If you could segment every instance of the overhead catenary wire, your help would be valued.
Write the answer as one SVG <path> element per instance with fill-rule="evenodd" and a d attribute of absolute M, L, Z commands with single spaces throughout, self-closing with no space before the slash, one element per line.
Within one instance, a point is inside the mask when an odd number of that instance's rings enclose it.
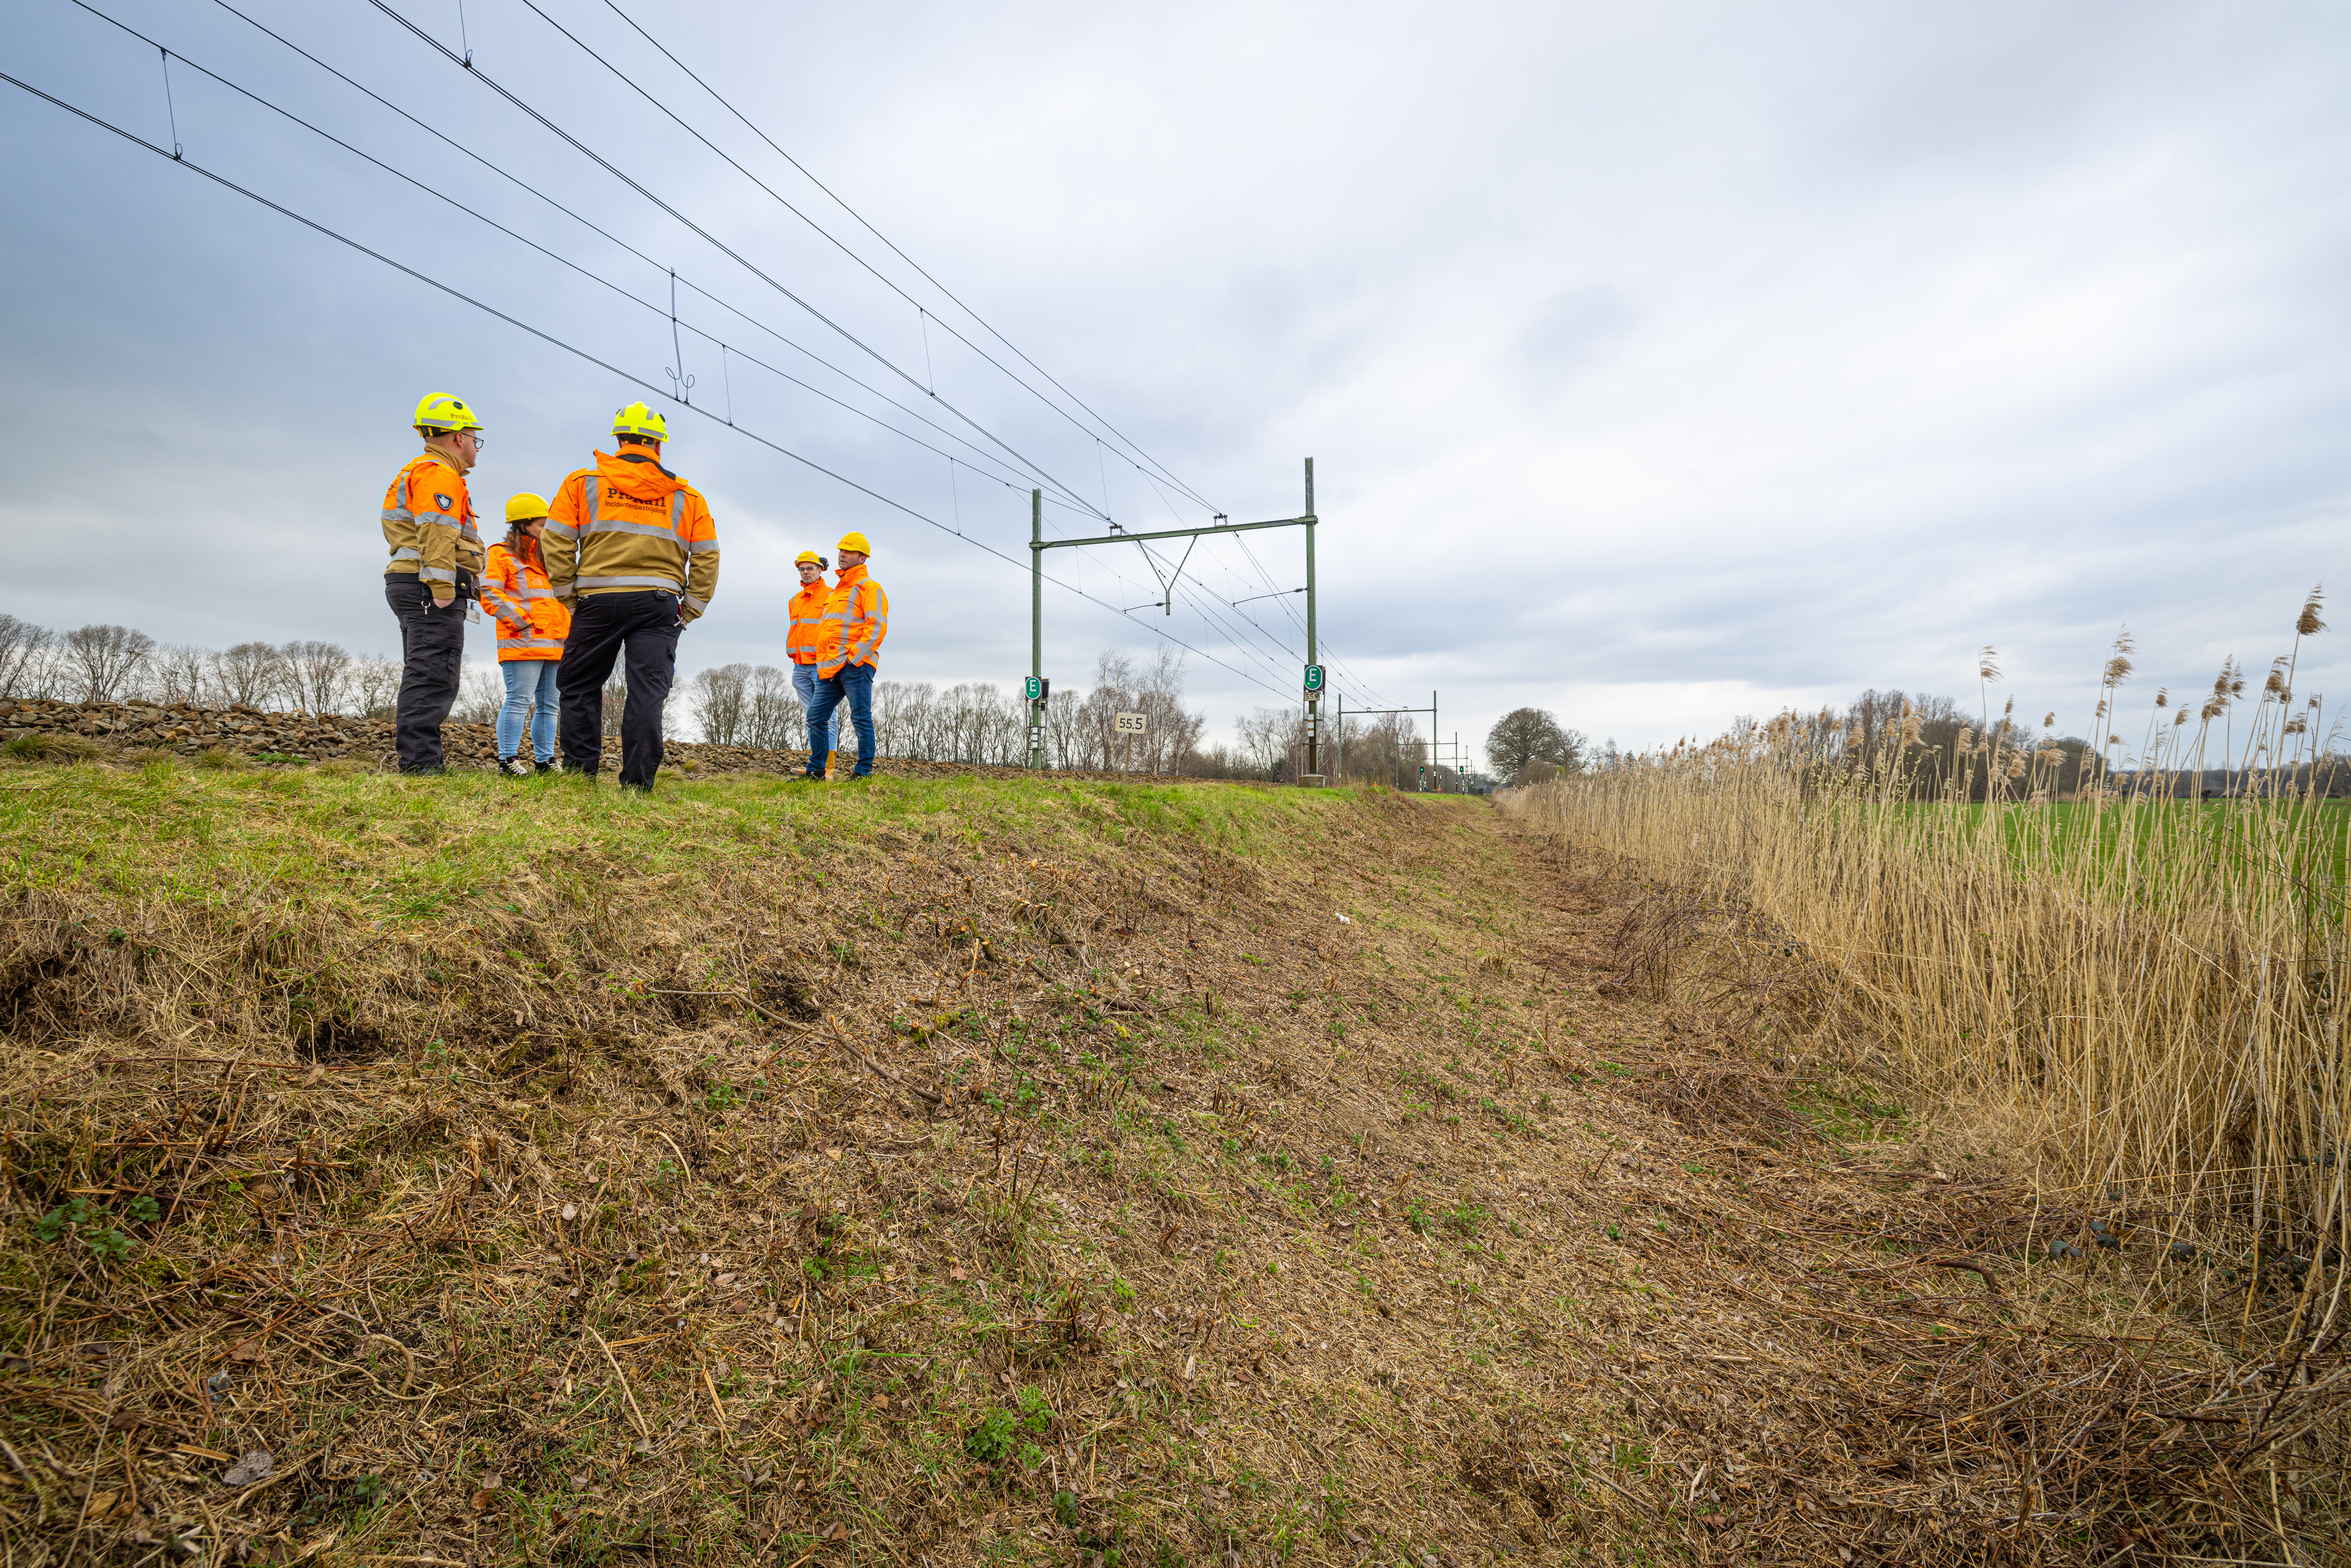
<path fill-rule="evenodd" d="M 1010 352 L 1028 365 L 1100 424 L 1103 430 L 1107 431 L 1134 454 L 1150 463 L 1152 466 L 1156 467 L 1168 483 L 1175 486 L 1193 501 L 1213 512 L 1218 509 L 1200 495 L 1197 491 L 1176 477 L 1167 466 L 1156 458 L 1152 456 L 1130 438 L 1126 436 L 1113 425 L 1047 371 L 1032 358 L 1012 342 L 999 330 L 979 315 L 977 311 L 949 289 L 926 269 L 917 263 L 904 250 L 885 235 L 844 199 L 833 191 L 777 142 L 762 129 L 714 88 L 702 77 L 689 67 L 674 52 L 657 39 L 642 25 L 625 12 L 612 0 L 605 0 L 607 6 L 627 25 L 630 28 L 692 80 L 738 121 L 747 129 L 772 151 L 814 185 L 852 217 L 862 227 L 903 261 L 934 287 L 937 289 L 941 295 L 952 302 L 967 316 Z M 893 288 L 911 302 L 914 302 L 910 296 L 869 264 L 824 229 L 796 208 L 792 208 L 796 215 L 800 216 L 820 233 L 855 259 L 886 285 Z M 1143 465 L 1123 453 L 1121 456 L 1149 476 L 1149 471 L 1143 468 Z M 976 345 L 969 345 L 967 340 L 964 340 L 967 345 L 974 348 L 975 352 L 981 352 Z M 1016 382 L 1025 386 L 1026 382 L 1019 382 L 1019 378 L 1012 377 Z M 953 330 L 946 323 L 941 322 L 942 326 Z M 532 5 L 531 9 L 538 10 L 537 5 Z M 1006 373 L 1010 377 L 1010 372 L 1007 370 Z M 530 4 L 530 0 L 526 0 L 526 4 Z M 629 79 L 623 75 L 622 79 Z M 622 74 L 615 69 L 616 75 Z M 995 362 L 991 357 L 990 363 Z M 608 69 L 615 68 L 608 66 Z M 1029 389 L 1033 393 L 1035 389 Z"/>
<path fill-rule="evenodd" d="M 866 411 L 802 380 L 753 354 L 734 347 L 689 322 L 678 322 L 673 306 L 666 313 L 659 303 L 647 299 L 572 259 L 537 242 L 454 197 L 434 184 L 402 171 L 276 103 L 181 54 L 182 64 L 314 134 L 385 172 L 590 281 L 596 283 L 654 315 L 666 315 L 674 329 L 694 333 L 721 351 L 723 357 L 729 352 L 849 413 L 869 421 L 925 450 L 953 459 L 952 455 L 914 435 Z M 145 43 L 165 49 L 155 40 L 84 0 L 71 0 L 78 7 Z M 1031 486 L 1025 476 L 1017 480 L 991 472 L 985 476 L 1010 489 L 1028 489 Z M 970 444 L 950 432 L 940 430 L 942 436 L 968 447 Z M 1005 465 L 984 452 L 977 453 L 984 460 L 1000 468 Z M 738 311 L 737 315 L 756 327 L 758 323 Z M 902 407 L 883 394 L 876 392 L 894 407 Z M 935 430 L 940 428 L 931 421 L 922 421 Z M 922 417 L 913 410 L 904 410 L 917 419 Z M 695 287 L 683 278 L 674 278 L 691 287 Z"/>
<path fill-rule="evenodd" d="M 225 0 L 214 0 L 223 9 L 420 130 L 654 269 L 669 276 L 670 268 L 643 250 L 317 57 Z M 400 171 L 252 91 L 181 57 L 183 63 L 492 227 L 652 311 L 660 307 L 459 202 L 434 185 Z M 678 275 L 676 282 L 745 323 L 989 463 L 1003 466 L 1001 459 L 873 386 L 688 277 Z M 759 368 L 935 453 L 938 449 L 884 420 L 795 376 L 735 345 L 731 351 Z M 143 41 L 154 41 L 84 0 L 72 0 L 80 8 Z M 1015 488 L 1032 487 L 1035 477 L 1024 475 L 1018 484 L 989 473 L 988 477 Z M 725 351 L 730 345 L 688 322 L 684 326 Z M 1080 497 L 1075 509 L 1096 516 Z"/>
<path fill-rule="evenodd" d="M 831 403 L 861 417 L 880 424 L 885 429 L 936 455 L 942 455 L 953 465 L 960 462 L 965 465 L 972 465 L 968 461 L 956 458 L 955 455 L 942 452 L 936 447 L 876 416 L 799 379 L 756 356 L 732 345 L 689 322 L 683 322 L 675 317 L 674 305 L 665 313 L 662 306 L 634 294 L 623 287 L 535 242 L 448 195 L 438 188 L 417 179 L 367 153 L 350 143 L 235 82 L 205 68 L 188 61 L 183 56 L 183 61 L 208 77 L 261 106 L 268 109 L 335 145 L 420 190 L 423 191 L 508 237 L 516 239 L 529 248 L 601 285 L 649 311 L 660 314 L 666 314 L 672 322 L 674 336 L 680 329 L 694 333 L 710 343 L 718 350 L 722 361 L 722 369 L 728 369 L 731 356 L 739 354 L 756 366 Z M 432 126 L 415 118 L 354 80 L 330 65 L 259 23 L 224 0 L 215 0 L 222 7 L 256 29 L 381 105 L 392 110 L 397 114 L 483 166 L 544 202 L 628 253 L 651 265 L 657 267 L 661 265 L 644 253 L 534 187 Z M 1270 660 L 1250 644 L 1247 634 L 1240 632 L 1210 609 L 1205 601 L 1206 597 L 1193 586 L 1186 586 L 1181 591 L 1183 598 L 1211 627 L 1221 634 L 1236 650 L 1267 669 L 1278 682 L 1285 677 L 1276 660 L 1290 655 L 1289 651 L 1281 646 L 1280 640 L 1275 637 L 1252 617 L 1242 612 L 1241 617 L 1250 628 L 1259 633 L 1273 650 L 1275 659 Z M 909 409 L 872 387 L 809 350 L 803 346 L 777 332 L 770 327 L 688 279 L 679 277 L 674 273 L 664 267 L 664 275 L 678 282 L 684 282 L 689 288 L 752 326 L 774 337 L 797 351 L 815 360 L 831 371 L 881 399 L 893 407 L 935 430 L 943 436 L 967 447 L 970 444 L 967 440 L 936 425 L 935 422 L 925 419 L 916 411 Z M 87 0 L 75 0 L 77 5 L 133 37 L 158 48 L 167 59 L 171 52 L 168 47 L 151 38 L 93 6 L 87 4 Z M 1024 487 L 999 475 L 987 472 L 985 467 L 975 467 L 976 474 L 1008 488 Z M 1081 499 L 1078 504 L 1068 508 L 1091 517 L 1101 517 L 1103 514 L 1093 509 Z M 731 374 L 726 380 L 727 398 L 727 413 L 720 421 L 732 425 L 734 422 L 731 406 Z M 691 378 L 686 378 L 669 392 L 674 401 L 678 401 L 686 385 L 690 383 Z M 1143 476 L 1157 493 L 1159 482 L 1147 472 L 1143 472 Z M 989 454 L 977 454 L 987 466 L 992 466 L 995 462 Z M 1149 605 L 1127 607 L 1131 609 L 1165 607 L 1162 601 L 1154 601 Z M 1123 610 L 1102 601 L 1093 601 L 1103 607 L 1123 613 Z M 1095 437 L 1099 456 L 1108 445 Z M 1123 582 L 1131 581 L 1123 574 L 1113 571 L 1113 576 Z M 1193 652 L 1200 652 L 1191 648 L 1178 638 L 1168 638 Z M 1259 566 L 1260 577 L 1264 575 L 1261 564 L 1257 562 L 1252 552 L 1250 556 L 1251 563 Z M 1203 653 L 1203 657 L 1228 668 L 1210 655 Z M 1163 636 L 1168 635 L 1154 627 L 1154 634 Z M 1080 590 L 1071 590 L 1080 593 L 1081 597 L 1092 598 Z M 1067 588 L 1071 586 L 1057 580 L 1057 586 Z M 1055 505 L 1064 505 L 1059 497 L 1055 497 Z M 1170 591 L 1164 585 L 1161 590 L 1164 595 Z M 957 528 L 949 531 L 960 534 L 961 530 Z M 1164 506 L 1167 503 L 1164 494 L 1161 497 Z M 673 381 L 679 379 L 673 371 Z M 1169 507 L 1171 514 L 1180 517 Z M 1106 476 L 1102 476 L 1106 486 Z M 1236 670 L 1235 674 L 1246 674 Z"/>
<path fill-rule="evenodd" d="M 647 201 L 909 384 L 923 389 L 939 404 L 1014 459 L 1015 467 L 1067 489 L 1042 466 L 1010 445 L 954 403 L 927 388 L 904 369 L 631 175 L 486 73 L 466 60 L 383 0 L 368 0 L 374 8 Z"/>
<path fill-rule="evenodd" d="M 1289 679 L 1285 668 L 1257 651 L 1246 636 L 1208 608 L 1204 599 L 1212 598 L 1235 612 L 1272 648 L 1276 660 L 1298 657 L 1293 648 L 1239 607 L 1251 600 L 1214 594 L 1196 583 L 1166 591 L 1182 594 L 1197 613 L 1237 648 L 1246 649 L 1279 680 Z M 1393 706 L 1338 658 L 1326 639 L 1322 639 L 1318 653 L 1327 666 L 1345 679 L 1332 681 L 1332 692 L 1343 693 L 1346 684 L 1352 683 L 1359 697 L 1369 696 L 1372 706 Z M 1238 545 L 1261 580 L 1272 588 L 1272 580 L 1262 563 L 1249 549 L 1245 536 L 1234 535 L 1231 541 Z M 1276 591 L 1272 593 L 1253 596 L 1249 598 L 1285 597 L 1284 610 L 1294 629 L 1302 636 L 1304 627 L 1286 601 L 1289 594 L 1301 593 L 1305 590 Z M 1163 558 L 1155 554 L 1149 545 L 1138 542 L 1138 546 L 1152 561 L 1155 572 Z M 1179 523 L 1183 520 L 1155 484 L 1154 492 Z M 1134 581 L 1113 569 L 1113 576 L 1123 584 Z M 1228 575 L 1238 575 L 1227 566 Z"/>
<path fill-rule="evenodd" d="M 0 80 L 87 121 L 286 218 L 648 392 L 667 398 L 665 390 L 544 329 L 539 328 L 183 156 L 175 159 L 172 152 L 101 116 L 3 71 Z M 1028 564 L 739 423 L 730 424 L 710 410 L 682 405 L 709 420 L 901 514 L 953 537 L 1008 564 L 1026 570 Z M 1251 674 L 1144 622 L 1135 624 L 1251 684 L 1273 691 Z M 1054 585 L 1114 614 L 1125 614 L 1122 609 L 1049 575 Z"/>

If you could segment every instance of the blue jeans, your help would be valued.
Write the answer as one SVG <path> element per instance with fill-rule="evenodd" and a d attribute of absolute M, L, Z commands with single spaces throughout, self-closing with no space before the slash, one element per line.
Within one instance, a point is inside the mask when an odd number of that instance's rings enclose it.
<path fill-rule="evenodd" d="M 795 663 L 790 667 L 793 688 L 803 708 L 804 717 L 815 708 L 820 681 L 815 664 Z M 830 744 L 826 750 L 839 749 L 840 742 L 840 721 L 836 714 L 830 729 Z"/>
<path fill-rule="evenodd" d="M 875 670 L 872 664 L 844 665 L 834 676 L 818 681 L 817 705 L 810 711 L 810 777 L 823 778 L 825 755 L 823 742 L 840 705 L 846 700 L 857 741 L 857 759 L 852 777 L 870 776 L 874 765 L 876 744 L 872 711 L 872 698 Z"/>
<path fill-rule="evenodd" d="M 496 723 L 496 747 L 500 758 L 516 756 L 528 721 L 537 761 L 550 762 L 555 755 L 558 724 L 557 661 L 552 659 L 517 660 L 503 662 L 500 666 L 507 694 Z"/>

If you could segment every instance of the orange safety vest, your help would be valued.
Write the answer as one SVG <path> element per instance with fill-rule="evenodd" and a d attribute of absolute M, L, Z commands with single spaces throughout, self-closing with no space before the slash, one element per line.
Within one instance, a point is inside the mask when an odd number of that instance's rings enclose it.
<path fill-rule="evenodd" d="M 832 591 L 820 575 L 814 581 L 802 587 L 789 601 L 789 623 L 786 650 L 790 662 L 796 664 L 813 664 L 819 663 L 826 610 Z"/>
<path fill-rule="evenodd" d="M 870 579 L 865 566 L 841 569 L 828 601 L 820 643 L 819 675 L 829 679 L 847 664 L 876 664 L 888 623 L 888 600 L 879 584 Z"/>
<path fill-rule="evenodd" d="M 683 618 L 690 621 L 706 611 L 718 578 L 719 549 L 711 515 L 702 494 L 643 453 L 598 454 L 595 466 L 569 476 L 553 500 L 540 543 L 553 587 L 567 598 L 654 589 L 678 595 Z"/>
<path fill-rule="evenodd" d="M 479 596 L 483 605 L 497 621 L 497 660 L 560 660 L 572 613 L 555 593 L 535 551 L 527 544 L 519 556 L 503 541 L 490 547 Z"/>
<path fill-rule="evenodd" d="M 389 552 L 387 574 L 414 574 L 425 583 L 457 584 L 460 570 L 481 571 L 484 542 L 476 528 L 465 479 L 444 455 L 429 450 L 406 463 L 387 488 L 380 515 Z"/>

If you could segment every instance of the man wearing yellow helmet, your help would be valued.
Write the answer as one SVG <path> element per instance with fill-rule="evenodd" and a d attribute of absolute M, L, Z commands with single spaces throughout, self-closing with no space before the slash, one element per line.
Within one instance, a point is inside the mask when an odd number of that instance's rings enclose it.
<path fill-rule="evenodd" d="M 444 769 L 441 727 L 459 689 L 465 622 L 473 614 L 476 581 L 485 561 L 484 543 L 476 528 L 465 476 L 478 461 L 482 426 L 468 406 L 455 396 L 433 393 L 418 402 L 411 422 L 427 449 L 399 470 L 385 494 L 381 517 L 390 557 L 385 571 L 386 598 L 402 628 L 403 671 L 396 705 L 395 740 L 399 768 L 402 773 L 439 773 Z"/>
<path fill-rule="evenodd" d="M 684 627 L 706 612 L 717 582 L 719 557 L 714 522 L 702 494 L 660 464 L 666 422 L 641 402 L 619 410 L 612 426 L 615 452 L 595 454 L 595 465 L 568 476 L 550 507 L 540 542 L 552 591 L 576 608 L 557 677 L 561 712 L 559 731 L 566 769 L 593 777 L 601 760 L 601 690 L 617 661 L 625 666 L 627 695 L 622 719 L 620 783 L 650 791 L 663 756 L 662 710 L 674 677 L 677 640 Z"/>
<path fill-rule="evenodd" d="M 839 541 L 837 582 L 829 598 L 820 632 L 818 698 L 809 714 L 810 758 L 807 776 L 820 779 L 825 776 L 827 735 L 838 707 L 846 702 L 858 743 L 857 758 L 851 778 L 862 779 L 872 773 L 877 750 L 871 702 L 879 651 L 888 626 L 888 597 L 864 570 L 871 547 L 862 532 L 850 532 Z"/>
<path fill-rule="evenodd" d="M 823 575 L 829 563 L 814 550 L 802 550 L 795 562 L 800 587 L 789 601 L 787 648 L 792 685 L 805 714 L 814 708 L 818 693 L 817 665 L 820 653 L 825 615 L 831 591 Z M 837 717 L 829 730 L 828 747 L 838 748 L 839 725 Z"/>

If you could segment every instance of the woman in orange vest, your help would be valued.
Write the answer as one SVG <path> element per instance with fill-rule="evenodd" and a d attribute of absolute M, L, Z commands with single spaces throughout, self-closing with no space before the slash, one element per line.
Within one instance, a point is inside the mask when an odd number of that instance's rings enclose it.
<path fill-rule="evenodd" d="M 535 769 L 518 755 L 526 724 L 529 727 L 538 772 L 554 772 L 559 706 L 556 674 L 570 624 L 570 612 L 552 591 L 538 541 L 549 510 L 548 501 L 536 494 L 512 496 L 507 506 L 508 531 L 505 539 L 490 548 L 481 584 L 480 600 L 497 623 L 497 653 L 507 695 L 495 727 L 500 773 L 528 777 Z"/>

